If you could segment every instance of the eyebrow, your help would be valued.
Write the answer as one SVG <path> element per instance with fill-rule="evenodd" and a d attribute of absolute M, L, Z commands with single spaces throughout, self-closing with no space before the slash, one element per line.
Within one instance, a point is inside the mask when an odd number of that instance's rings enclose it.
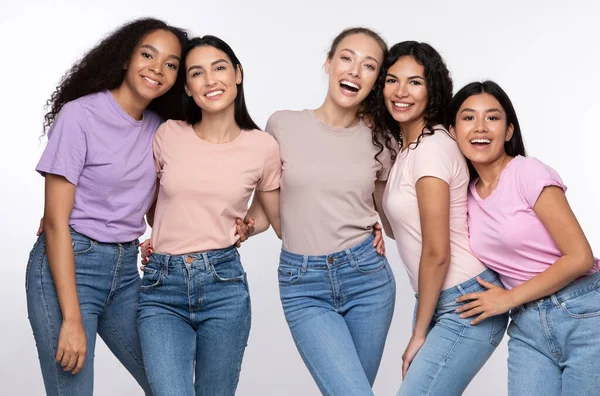
<path fill-rule="evenodd" d="M 492 112 L 497 112 L 501 113 L 501 110 L 497 108 L 491 108 L 484 111 L 489 113 Z M 475 110 L 470 108 L 465 108 L 460 112 L 475 112 Z"/>
<path fill-rule="evenodd" d="M 353 54 L 354 55 L 356 55 L 356 52 L 351 49 L 345 48 L 347 49 L 343 49 L 339 51 L 347 51 Z M 366 59 L 369 59 L 373 61 L 379 65 L 379 62 L 374 58 L 370 56 L 366 56 Z"/>
<path fill-rule="evenodd" d="M 219 59 L 212 62 L 211 61 L 211 66 L 213 66 L 220 63 L 225 63 L 229 64 L 229 62 L 225 59 Z M 188 72 L 190 72 L 192 70 L 199 69 L 204 70 L 204 67 L 199 65 L 193 65 L 188 68 Z"/>
<path fill-rule="evenodd" d="M 140 47 L 141 48 L 145 48 L 150 50 L 155 53 L 157 53 L 159 52 L 156 48 L 151 45 L 147 44 L 145 44 Z M 180 61 L 180 57 L 172 54 L 168 56 L 167 59 L 172 58 L 176 59 L 176 60 Z"/>
<path fill-rule="evenodd" d="M 425 81 L 425 78 L 421 76 L 417 75 L 413 76 L 408 77 L 408 80 L 422 79 L 421 80 Z M 393 74 L 387 72 L 386 77 L 388 76 L 396 79 L 400 79 L 398 77 Z"/>

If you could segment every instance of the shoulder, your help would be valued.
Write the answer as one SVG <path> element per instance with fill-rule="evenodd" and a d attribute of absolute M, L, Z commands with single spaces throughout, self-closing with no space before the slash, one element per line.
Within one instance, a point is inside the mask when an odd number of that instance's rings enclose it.
<path fill-rule="evenodd" d="M 450 135 L 442 125 L 434 127 L 434 134 L 427 134 L 423 136 L 416 150 L 421 151 L 433 152 L 453 158 L 463 160 L 465 160 L 455 140 Z"/>
<path fill-rule="evenodd" d="M 181 133 L 186 130 L 190 126 L 185 121 L 177 120 L 167 120 L 161 124 L 156 131 L 156 135 L 155 135 L 157 139 L 163 139 L 167 136 L 172 136 L 176 133 Z"/>
<path fill-rule="evenodd" d="M 557 172 L 551 167 L 538 159 L 534 157 L 529 157 L 517 156 L 511 161 L 514 161 L 514 168 L 519 170 L 517 173 L 527 172 L 528 173 L 533 173 L 537 175 L 553 175 Z"/>
<path fill-rule="evenodd" d="M 153 110 L 147 109 L 146 109 L 143 116 L 144 118 L 144 123 L 150 128 L 156 129 L 158 126 L 165 122 L 165 120 L 155 112 Z"/>

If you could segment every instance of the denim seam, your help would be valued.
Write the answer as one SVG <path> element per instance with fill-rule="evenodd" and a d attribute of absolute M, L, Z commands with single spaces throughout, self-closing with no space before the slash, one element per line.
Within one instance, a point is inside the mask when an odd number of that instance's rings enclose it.
<path fill-rule="evenodd" d="M 559 346 L 554 342 L 555 336 L 549 320 L 547 314 L 547 309 L 544 309 L 540 303 L 539 310 L 539 315 L 545 340 L 548 348 L 550 352 L 555 359 L 560 360 L 562 355 L 562 352 Z"/>
<path fill-rule="evenodd" d="M 108 323 L 104 321 L 101 315 L 98 318 L 98 319 L 115 337 L 119 342 L 125 351 L 126 350 L 133 359 L 135 361 L 142 367 L 143 367 L 143 362 L 139 361 L 138 360 L 125 343 L 122 342 L 121 339 L 117 333 Z"/>
<path fill-rule="evenodd" d="M 118 251 L 116 263 L 114 267 L 113 278 L 111 283 L 111 287 L 105 303 L 103 309 L 104 310 L 111 304 L 115 297 L 118 292 L 118 287 L 120 283 L 121 265 L 122 247 L 117 243 L 117 251 Z"/>
<path fill-rule="evenodd" d="M 437 378 L 448 359 L 450 355 L 451 355 L 459 341 L 464 334 L 465 328 L 466 330 L 466 326 L 463 322 L 462 325 L 460 333 L 454 342 L 454 343 L 446 355 L 444 360 L 440 366 L 439 367 L 434 376 L 434 377 L 430 383 L 428 389 L 426 393 L 426 396 L 430 395 L 431 393 L 432 388 Z"/>

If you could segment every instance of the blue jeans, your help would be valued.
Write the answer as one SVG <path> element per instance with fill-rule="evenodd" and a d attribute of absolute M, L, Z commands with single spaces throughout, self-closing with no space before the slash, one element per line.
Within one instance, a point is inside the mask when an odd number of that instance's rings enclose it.
<path fill-rule="evenodd" d="M 323 395 L 358 396 L 374 394 L 371 388 L 377 374 L 394 309 L 396 289 L 394 277 L 386 258 L 377 254 L 372 244 L 374 236 L 370 236 L 367 240 L 347 250 L 323 256 L 302 256 L 282 250 L 278 271 L 280 295 L 286 319 L 298 350 Z"/>
<path fill-rule="evenodd" d="M 31 252 L 26 274 L 26 289 L 29 320 L 34 334 L 47 395 L 65 395 L 81 396 L 92 395 L 93 389 L 94 357 L 96 334 L 100 335 L 108 347 L 134 377 L 147 394 L 151 394 L 142 363 L 142 356 L 136 322 L 136 311 L 141 283 L 137 268 L 138 241 L 120 244 L 100 243 L 71 230 L 75 262 L 77 290 L 84 329 L 87 340 L 87 353 L 83 369 L 76 375 L 64 371 L 61 365 L 55 361 L 59 333 L 62 323 L 62 313 L 58 301 L 55 287 L 48 263 L 45 234 L 40 235 Z"/>
<path fill-rule="evenodd" d="M 206 252 L 174 256 L 153 253 L 144 271 L 138 313 L 138 323 L 144 359 L 149 380 L 154 396 L 234 395 L 238 383 L 241 365 L 250 330 L 251 318 L 250 300 L 245 271 L 241 264 L 239 254 L 235 246 Z"/>
<path fill-rule="evenodd" d="M 461 319 L 455 310 L 466 303 L 457 303 L 455 300 L 462 295 L 475 292 L 482 292 L 487 290 L 477 282 L 475 277 L 461 284 L 441 292 L 435 312 L 430 325 L 425 343 L 413 360 L 398 392 L 398 396 L 419 396 L 423 395 L 440 396 L 448 396 L 461 395 L 474 377 L 487 361 L 503 338 L 508 320 L 508 315 L 504 314 L 491 317 L 475 325 L 469 325 L 474 318 Z M 479 277 L 496 285 L 503 287 L 496 273 L 488 269 L 481 273 Z"/>
<path fill-rule="evenodd" d="M 596 272 L 565 287 L 561 290 L 545 298 L 525 304 L 511 311 L 511 322 L 508 329 L 509 340 L 508 345 L 509 354 L 508 361 L 509 380 L 508 385 L 509 395 L 514 396 L 542 395 L 547 396 L 596 395 L 600 394 L 600 272 Z"/>

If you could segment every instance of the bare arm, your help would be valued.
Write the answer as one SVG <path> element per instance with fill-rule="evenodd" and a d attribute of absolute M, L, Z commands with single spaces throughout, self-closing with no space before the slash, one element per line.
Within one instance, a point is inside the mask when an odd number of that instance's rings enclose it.
<path fill-rule="evenodd" d="M 155 192 L 153 202 L 146 215 L 146 219 L 149 226 L 153 227 L 154 218 L 157 200 L 159 191 L 160 182 L 157 178 Z"/>
<path fill-rule="evenodd" d="M 268 191 L 257 191 L 258 197 L 265 214 L 268 222 L 272 225 L 275 232 L 278 238 L 281 239 L 281 230 L 280 207 L 280 192 L 279 188 L 274 190 Z"/>
<path fill-rule="evenodd" d="M 63 320 L 59 336 L 58 349 L 56 358 L 66 370 L 75 373 L 79 372 L 83 366 L 86 350 L 86 343 L 77 292 L 72 241 L 69 226 L 69 220 L 73 206 L 76 187 L 61 176 L 47 174 L 45 180 L 44 234 L 45 233 L 49 266 L 56 289 Z"/>
<path fill-rule="evenodd" d="M 375 183 L 375 188 L 373 196 L 375 207 L 380 217 L 385 233 L 389 238 L 394 239 L 393 231 L 389 222 L 385 214 L 383 209 L 382 202 L 383 195 L 386 185 L 387 181 L 381 181 L 377 180 Z"/>
<path fill-rule="evenodd" d="M 261 233 L 265 231 L 269 228 L 270 224 L 264 209 L 258 196 L 258 191 L 256 191 L 252 202 L 245 219 L 254 219 L 254 230 L 251 235 L 256 235 Z"/>

